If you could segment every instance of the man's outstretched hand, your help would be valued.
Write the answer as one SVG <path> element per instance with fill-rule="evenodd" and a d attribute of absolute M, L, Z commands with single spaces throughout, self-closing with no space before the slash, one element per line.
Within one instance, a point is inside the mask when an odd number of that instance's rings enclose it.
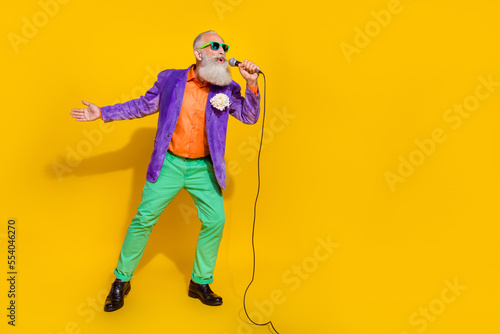
<path fill-rule="evenodd" d="M 88 108 L 76 109 L 71 109 L 72 111 L 70 114 L 78 121 L 93 121 L 100 118 L 100 111 L 98 106 L 92 103 L 85 101 L 81 101 L 84 105 L 88 106 Z"/>

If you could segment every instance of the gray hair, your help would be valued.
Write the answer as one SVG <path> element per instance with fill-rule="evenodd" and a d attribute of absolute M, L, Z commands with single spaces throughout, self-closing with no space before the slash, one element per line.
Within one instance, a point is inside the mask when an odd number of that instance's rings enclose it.
<path fill-rule="evenodd" d="M 201 33 L 194 39 L 193 46 L 193 50 L 195 50 L 199 48 L 202 44 L 202 37 L 206 34 L 213 33 L 217 34 L 218 33 L 213 30 L 209 30 Z"/>

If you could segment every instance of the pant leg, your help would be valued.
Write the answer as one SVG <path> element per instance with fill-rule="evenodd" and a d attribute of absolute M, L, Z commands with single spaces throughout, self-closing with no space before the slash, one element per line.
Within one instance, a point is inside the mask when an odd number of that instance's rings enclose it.
<path fill-rule="evenodd" d="M 134 272 L 137 267 L 142 256 L 152 230 L 165 208 L 173 199 L 183 187 L 184 179 L 184 171 L 173 163 L 171 155 L 167 154 L 159 176 L 155 183 L 147 181 L 143 189 L 142 200 L 138 208 L 138 211 L 128 228 L 125 239 L 122 246 L 117 266 L 114 271 L 115 277 L 124 281 L 129 281 L 132 277 Z"/>
<path fill-rule="evenodd" d="M 193 269 L 191 276 L 192 280 L 199 284 L 208 284 L 213 282 L 213 274 L 225 222 L 225 217 L 222 191 L 216 180 L 211 160 L 208 158 L 194 161 L 190 164 L 186 172 L 185 183 L 185 188 L 189 193 L 193 199 L 198 211 L 198 216 L 202 224 L 196 248 Z"/>

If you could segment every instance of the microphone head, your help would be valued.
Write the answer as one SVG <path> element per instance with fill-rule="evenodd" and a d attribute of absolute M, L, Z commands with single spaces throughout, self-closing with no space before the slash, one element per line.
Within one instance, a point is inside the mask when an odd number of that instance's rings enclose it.
<path fill-rule="evenodd" d="M 235 67 L 240 63 L 240 62 L 235 59 L 236 58 L 231 58 L 228 62 L 230 66 Z"/>

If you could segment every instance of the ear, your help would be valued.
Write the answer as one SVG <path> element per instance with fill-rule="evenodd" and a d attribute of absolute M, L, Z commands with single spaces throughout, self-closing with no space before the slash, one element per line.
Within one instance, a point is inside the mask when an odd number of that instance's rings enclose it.
<path fill-rule="evenodd" d="M 194 50 L 194 52 L 195 58 L 199 61 L 201 61 L 203 59 L 201 50 Z"/>

